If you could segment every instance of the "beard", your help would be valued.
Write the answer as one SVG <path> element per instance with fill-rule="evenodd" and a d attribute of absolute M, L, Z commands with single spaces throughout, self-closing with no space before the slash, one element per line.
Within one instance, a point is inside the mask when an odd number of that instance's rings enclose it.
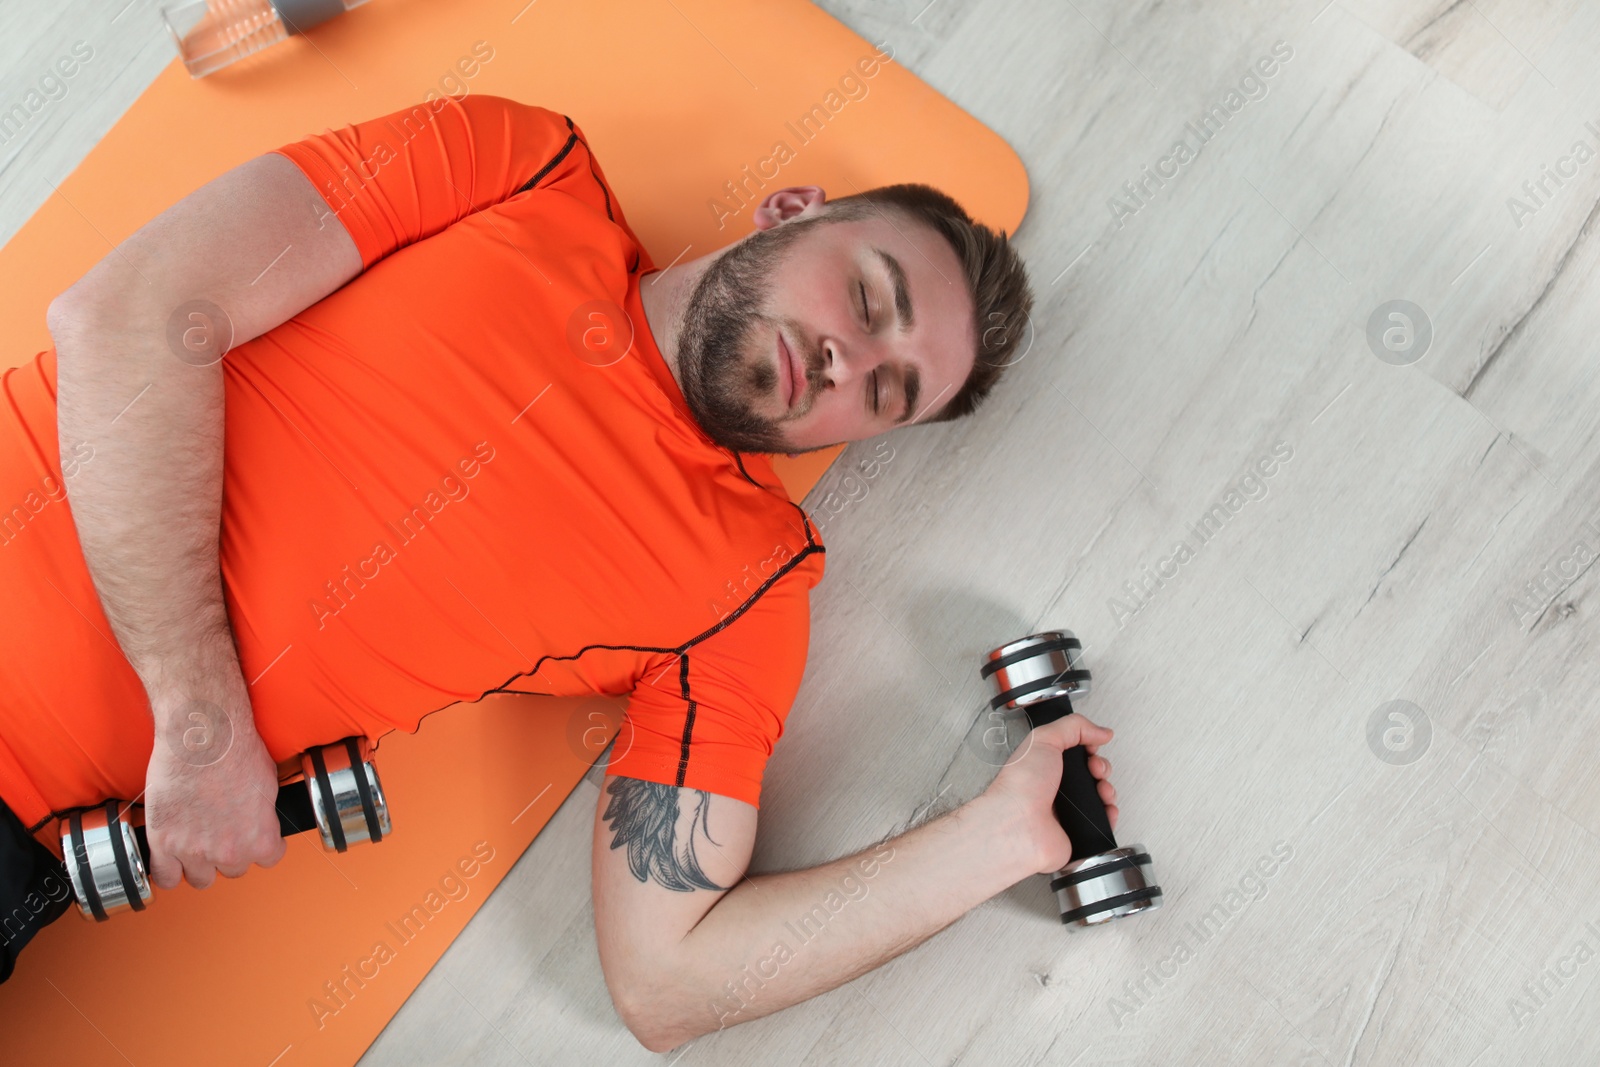
<path fill-rule="evenodd" d="M 819 216 L 791 221 L 752 233 L 717 257 L 704 272 L 687 301 L 678 337 L 678 359 L 683 395 L 696 421 L 715 443 L 735 451 L 773 453 L 795 451 L 782 437 L 781 419 L 765 417 L 753 407 L 776 394 L 778 365 L 758 343 L 763 327 L 776 328 L 781 320 L 760 311 L 768 304 L 777 267 L 781 265 L 787 249 L 809 228 L 829 220 Z M 806 367 L 807 388 L 820 374 L 819 360 L 794 324 L 784 320 L 798 348 L 791 348 L 791 356 Z M 747 357 L 752 350 L 758 353 L 753 361 Z"/>

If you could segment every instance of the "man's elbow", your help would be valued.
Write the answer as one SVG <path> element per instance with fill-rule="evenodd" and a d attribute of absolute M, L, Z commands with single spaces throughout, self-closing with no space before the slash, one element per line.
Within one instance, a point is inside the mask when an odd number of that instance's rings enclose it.
<path fill-rule="evenodd" d="M 670 1039 L 638 1026 L 629 1025 L 630 1030 L 643 1048 L 653 1053 L 662 1054 L 669 1052 L 683 1043 L 683 1040 Z"/>
<path fill-rule="evenodd" d="M 52 298 L 46 309 L 46 326 L 56 350 L 58 363 L 62 360 L 64 350 L 70 363 L 81 360 L 80 352 L 95 352 L 100 346 L 84 346 L 78 342 L 84 330 L 103 322 L 115 321 L 107 310 L 106 303 L 84 287 L 81 281 Z"/>
<path fill-rule="evenodd" d="M 54 338 L 68 322 L 78 315 L 82 298 L 74 294 L 73 289 L 68 289 L 55 297 L 47 306 L 46 315 L 47 329 Z"/>
<path fill-rule="evenodd" d="M 706 1032 L 710 1027 L 694 1028 L 674 1013 L 670 1005 L 670 998 L 647 988 L 636 988 L 622 990 L 612 989 L 613 1004 L 623 1023 L 644 1048 L 653 1053 L 665 1053 Z"/>

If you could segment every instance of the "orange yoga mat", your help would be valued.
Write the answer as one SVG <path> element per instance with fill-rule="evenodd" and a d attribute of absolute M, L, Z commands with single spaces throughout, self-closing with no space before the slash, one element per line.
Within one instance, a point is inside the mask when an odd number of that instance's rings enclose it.
<path fill-rule="evenodd" d="M 1027 174 L 1004 141 L 893 62 L 895 40 L 869 43 L 805 0 L 612 0 L 604 4 L 469 0 L 435 3 L 375 1 L 196 82 L 175 59 L 0 254 L 0 313 L 13 366 L 50 345 L 44 314 L 49 301 L 140 226 L 210 178 L 277 145 L 422 101 L 431 93 L 503 95 L 557 110 L 580 122 L 642 241 L 659 264 L 704 254 L 749 232 L 752 204 L 780 185 L 817 184 L 834 196 L 906 179 L 942 187 L 990 226 L 1013 233 L 1027 206 Z M 277 866 L 207 888 L 159 891 L 149 910 L 96 925 L 72 912 L 41 932 L 20 956 L 15 977 L 0 989 L 0 1060 L 9 1065 L 244 1064 L 280 1067 L 354 1063 L 584 775 L 620 721 L 624 700 L 500 696 L 427 717 L 417 734 L 387 734 L 377 759 L 395 823 L 392 838 L 339 856 L 300 835 Z M 778 465 L 798 501 L 838 453 L 832 450 Z"/>

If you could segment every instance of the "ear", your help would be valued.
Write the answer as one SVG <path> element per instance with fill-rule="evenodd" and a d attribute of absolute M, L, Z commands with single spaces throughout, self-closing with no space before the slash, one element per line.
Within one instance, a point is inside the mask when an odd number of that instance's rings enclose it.
<path fill-rule="evenodd" d="M 784 187 L 774 191 L 764 198 L 753 213 L 752 220 L 757 229 L 764 230 L 771 228 L 790 218 L 815 215 L 821 211 L 826 201 L 825 191 L 819 186 Z"/>

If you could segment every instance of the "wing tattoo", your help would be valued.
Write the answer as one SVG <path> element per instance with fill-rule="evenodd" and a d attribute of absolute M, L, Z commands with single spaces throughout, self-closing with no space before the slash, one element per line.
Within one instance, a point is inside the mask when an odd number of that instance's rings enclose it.
<path fill-rule="evenodd" d="M 647 882 L 652 876 L 662 886 L 675 891 L 690 892 L 698 888 L 724 890 L 732 887 L 718 885 L 705 875 L 696 857 L 695 844 L 697 834 L 716 846 L 708 831 L 709 792 L 699 790 L 682 790 L 696 795 L 696 808 L 688 839 L 680 844 L 676 839 L 676 828 L 680 812 L 677 787 L 614 775 L 607 786 L 610 800 L 603 816 L 615 834 L 609 848 L 615 849 L 626 845 L 630 871 L 640 882 Z"/>

